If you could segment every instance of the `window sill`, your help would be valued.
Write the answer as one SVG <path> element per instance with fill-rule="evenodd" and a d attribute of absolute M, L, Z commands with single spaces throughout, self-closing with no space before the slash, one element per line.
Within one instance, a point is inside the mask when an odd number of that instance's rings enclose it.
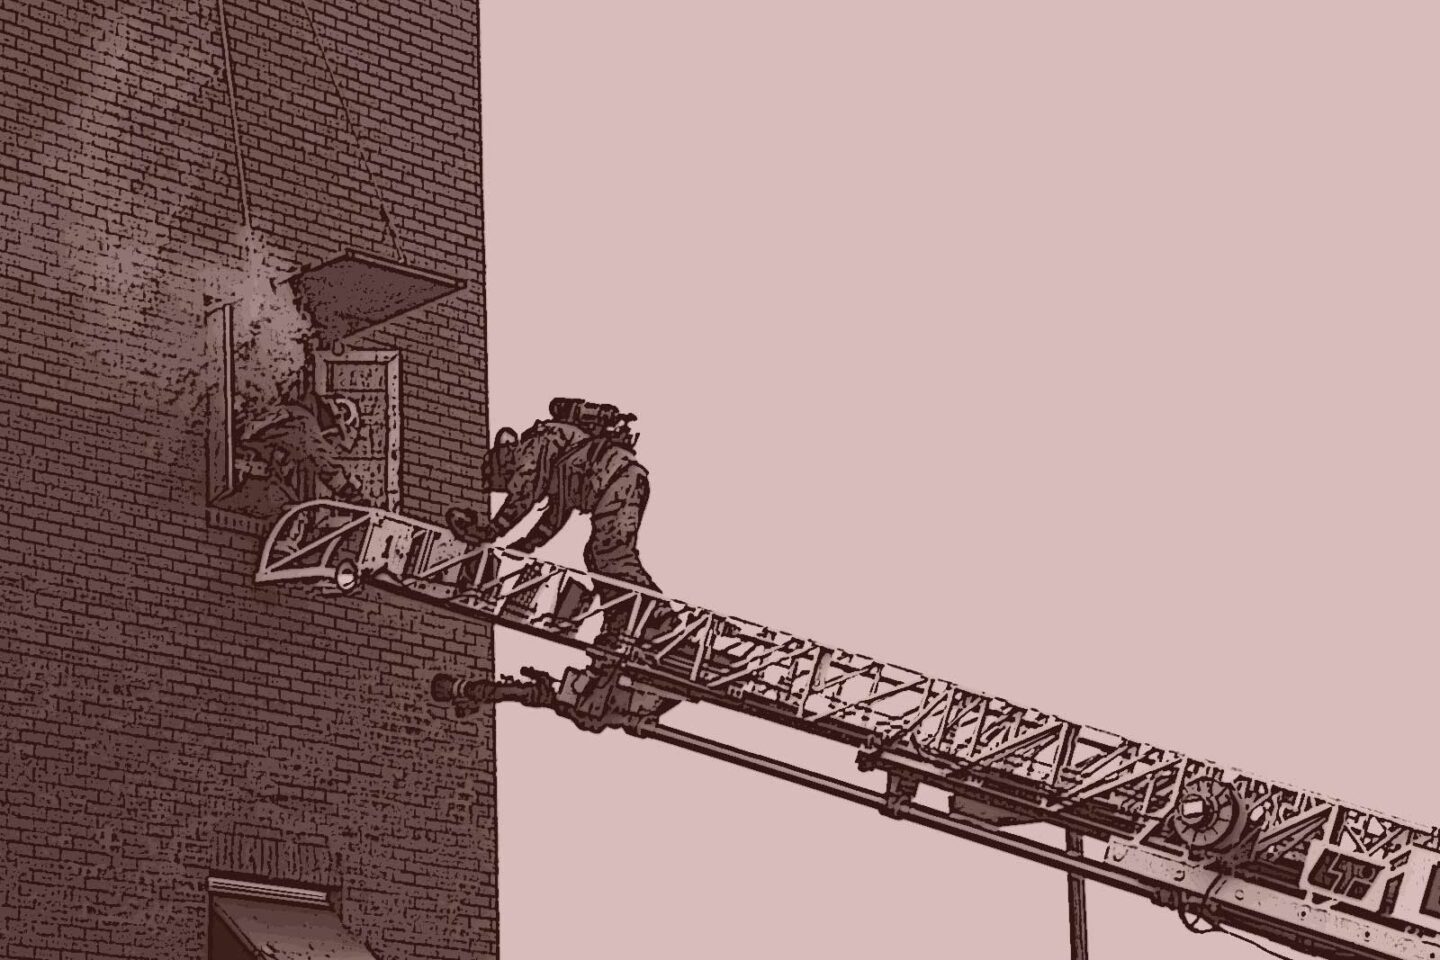
<path fill-rule="evenodd" d="M 264 520 L 233 512 L 219 507 L 210 506 L 207 510 L 207 521 L 210 527 L 260 538 L 268 532 Z"/>

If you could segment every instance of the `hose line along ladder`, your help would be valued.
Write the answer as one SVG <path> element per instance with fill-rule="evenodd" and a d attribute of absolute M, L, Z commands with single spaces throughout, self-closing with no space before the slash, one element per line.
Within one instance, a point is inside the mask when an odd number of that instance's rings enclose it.
<path fill-rule="evenodd" d="M 430 693 L 463 714 L 480 704 L 513 701 L 552 710 L 586 730 L 622 729 L 875 808 L 882 813 L 1064 870 L 1071 875 L 1072 957 L 1084 957 L 1082 879 L 1113 886 L 1174 910 L 1195 930 L 1194 915 L 1219 928 L 1256 935 L 1301 952 L 1326 958 L 1440 960 L 1440 831 L 1074 722 L 934 677 L 499 547 L 470 548 L 442 527 L 381 510 L 320 499 L 293 507 L 276 522 L 264 545 L 255 581 L 304 583 L 326 594 L 349 595 L 367 584 L 589 653 L 590 664 L 557 678 L 527 668 L 520 679 L 434 677 Z M 772 721 L 856 749 L 859 771 L 883 775 L 883 786 L 875 790 L 659 723 L 661 716 L 681 703 L 704 703 Z M 1048 844 L 1007 828 L 1040 823 L 1065 831 L 1063 844 Z M 605 615 L 626 623 L 620 642 L 597 642 Z M 917 800 L 922 784 L 948 798 L 940 808 Z M 1086 837 L 1101 855 L 1086 855 Z"/>

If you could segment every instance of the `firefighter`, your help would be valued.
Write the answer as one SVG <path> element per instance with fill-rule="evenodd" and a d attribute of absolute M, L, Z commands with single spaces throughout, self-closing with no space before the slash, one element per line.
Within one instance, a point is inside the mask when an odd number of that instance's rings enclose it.
<path fill-rule="evenodd" d="M 483 523 L 473 509 L 451 508 L 445 518 L 455 536 L 475 547 L 502 539 L 544 499 L 547 506 L 532 529 L 507 549 L 528 554 L 550 542 L 575 512 L 590 515 L 591 533 L 584 550 L 584 566 L 593 573 L 657 592 L 659 588 L 642 564 L 638 550 L 638 534 L 650 493 L 648 473 L 624 439 L 556 419 L 539 421 L 519 437 L 511 428 L 500 429 L 482 467 L 482 485 L 486 491 L 506 493 L 505 502 L 493 519 Z M 613 641 L 628 614 L 625 604 L 607 611 L 603 636 Z M 662 606 L 651 624 L 659 630 L 668 629 L 670 611 Z M 602 602 L 625 592 L 605 584 L 596 584 Z"/>
<path fill-rule="evenodd" d="M 359 485 L 342 466 L 341 457 L 353 448 L 358 438 L 359 422 L 358 408 L 349 398 L 321 396 L 310 392 L 283 405 L 270 420 L 255 426 L 239 444 L 240 470 L 242 477 L 259 479 L 291 504 L 312 495 L 359 503 L 361 499 Z"/>

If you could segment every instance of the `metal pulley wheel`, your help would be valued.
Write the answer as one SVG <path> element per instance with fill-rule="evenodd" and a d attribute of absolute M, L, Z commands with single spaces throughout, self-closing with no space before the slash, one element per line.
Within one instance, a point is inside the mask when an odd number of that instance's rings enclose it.
<path fill-rule="evenodd" d="M 1186 845 L 1196 851 L 1218 852 L 1233 846 L 1240 840 L 1246 828 L 1249 805 L 1232 785 L 1213 778 L 1204 778 L 1191 782 L 1182 789 L 1172 821 L 1175 832 Z"/>

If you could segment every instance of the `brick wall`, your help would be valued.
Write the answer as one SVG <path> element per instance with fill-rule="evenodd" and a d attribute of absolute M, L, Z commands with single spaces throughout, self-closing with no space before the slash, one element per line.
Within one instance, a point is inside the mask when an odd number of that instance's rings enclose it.
<path fill-rule="evenodd" d="M 429 702 L 425 682 L 436 669 L 490 670 L 490 632 L 476 624 L 386 598 L 318 599 L 292 587 L 259 589 L 251 582 L 259 541 L 207 507 L 205 403 L 215 375 L 203 347 L 204 296 L 259 237 L 280 273 L 354 247 L 465 279 L 463 293 L 357 338 L 353 347 L 402 349 L 403 511 L 429 520 L 468 494 L 487 432 L 479 161 L 478 12 L 475 0 L 307 0 L 162 0 L 133 4 L 72 0 L 9 0 L 0 7 L 0 724 L 5 736 L 0 755 L 0 957 L 201 957 L 205 951 L 207 873 L 223 871 L 334 887 L 344 920 L 381 958 L 497 955 L 493 715 L 455 721 Z M 227 75 L 219 14 L 224 9 L 234 72 Z M 243 193 L 233 139 L 238 126 L 247 175 Z M 381 215 L 386 205 L 400 242 L 397 249 Z"/>

